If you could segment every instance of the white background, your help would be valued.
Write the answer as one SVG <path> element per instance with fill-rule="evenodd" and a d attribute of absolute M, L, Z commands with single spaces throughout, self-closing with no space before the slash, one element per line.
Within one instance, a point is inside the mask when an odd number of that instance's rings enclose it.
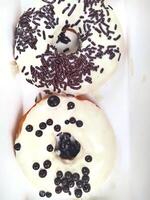
<path fill-rule="evenodd" d="M 99 91 L 99 95 L 94 94 L 94 98 L 105 111 L 114 129 L 119 147 L 118 161 L 116 167 L 108 184 L 100 194 L 98 199 L 103 200 L 150 200 L 150 194 L 149 190 L 150 180 L 149 170 L 150 166 L 150 136 L 149 132 L 150 128 L 150 81 L 149 77 L 150 71 L 150 41 L 149 43 L 150 27 L 149 23 L 150 17 L 150 4 L 148 0 L 110 0 L 114 5 L 116 12 L 120 19 L 123 29 L 125 41 L 125 53 L 117 72 L 113 75 L 112 79 L 105 84 L 103 88 Z M 21 200 L 34 199 L 32 195 L 28 195 L 31 189 L 26 179 L 23 175 L 20 169 L 16 163 L 12 149 L 12 134 L 14 131 L 16 122 L 19 116 L 32 105 L 34 97 L 35 90 L 29 86 L 20 84 L 20 79 L 15 77 L 14 72 L 12 50 L 13 32 L 17 19 L 21 13 L 21 4 L 19 0 L 0 0 L 0 84 L 0 88 L 1 92 L 0 97 L 0 200 Z M 22 6 L 26 6 L 27 2 L 32 3 L 28 0 Z"/>

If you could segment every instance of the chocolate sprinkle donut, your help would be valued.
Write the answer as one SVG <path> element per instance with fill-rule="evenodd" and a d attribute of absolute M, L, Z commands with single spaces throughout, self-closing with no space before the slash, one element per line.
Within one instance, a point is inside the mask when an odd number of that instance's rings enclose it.
<path fill-rule="evenodd" d="M 56 0 L 54 1 L 41 1 L 41 7 L 37 6 L 30 8 L 22 14 L 16 27 L 14 43 L 14 56 L 21 72 L 25 77 L 26 81 L 34 85 L 39 88 L 45 89 L 54 92 L 66 92 L 72 94 L 83 94 L 87 92 L 87 90 L 106 81 L 108 78 L 116 68 L 118 62 L 121 56 L 121 45 L 122 41 L 121 32 L 118 21 L 114 14 L 111 6 L 106 4 L 103 0 L 99 1 L 99 0 L 90 1 L 86 0 L 80 1 L 76 0 L 72 1 L 68 0 L 62 1 Z"/>

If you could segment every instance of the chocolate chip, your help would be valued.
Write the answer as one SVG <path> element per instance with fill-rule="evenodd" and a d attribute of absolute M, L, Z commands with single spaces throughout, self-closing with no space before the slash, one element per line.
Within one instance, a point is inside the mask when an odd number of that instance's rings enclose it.
<path fill-rule="evenodd" d="M 57 177 L 57 178 L 54 179 L 54 181 L 55 185 L 59 185 L 61 183 L 61 179 Z"/>
<path fill-rule="evenodd" d="M 52 152 L 53 150 L 53 146 L 51 144 L 47 146 L 47 151 Z"/>
<path fill-rule="evenodd" d="M 60 102 L 60 98 L 57 96 L 50 96 L 47 101 L 47 102 L 50 107 L 54 107 L 58 106 Z"/>
<path fill-rule="evenodd" d="M 45 122 L 41 122 L 39 125 L 40 130 L 41 129 L 45 129 L 47 126 Z"/>
<path fill-rule="evenodd" d="M 91 189 L 91 188 L 90 184 L 85 184 L 83 187 L 83 191 L 86 193 L 90 191 Z"/>
<path fill-rule="evenodd" d="M 80 198 L 82 195 L 82 190 L 80 189 L 75 189 L 74 193 L 77 198 Z"/>
<path fill-rule="evenodd" d="M 44 197 L 46 195 L 45 191 L 40 191 L 39 194 L 40 197 Z"/>
<path fill-rule="evenodd" d="M 68 110 L 73 109 L 75 106 L 76 105 L 72 102 L 69 102 L 67 105 Z"/>
<path fill-rule="evenodd" d="M 76 184 L 78 188 L 82 188 L 83 186 L 83 182 L 80 180 L 76 182 Z"/>
<path fill-rule="evenodd" d="M 89 168 L 85 167 L 83 167 L 82 170 L 82 172 L 84 175 L 88 175 L 90 172 Z"/>
<path fill-rule="evenodd" d="M 57 174 L 56 172 L 57 177 L 62 178 L 63 176 L 63 172 L 61 171 L 57 171 Z"/>
<path fill-rule="evenodd" d="M 14 146 L 14 148 L 17 152 L 18 151 L 21 149 L 21 144 L 20 143 L 16 143 Z"/>
<path fill-rule="evenodd" d="M 33 128 L 33 126 L 31 125 L 27 125 L 25 129 L 26 129 L 27 132 L 32 132 Z"/>
<path fill-rule="evenodd" d="M 82 127 L 83 126 L 83 122 L 80 120 L 76 121 L 77 128 L 78 127 Z"/>
<path fill-rule="evenodd" d="M 45 169 L 41 169 L 39 172 L 39 176 L 42 178 L 43 178 L 47 175 L 47 171 Z"/>
<path fill-rule="evenodd" d="M 36 162 L 34 163 L 33 163 L 32 167 L 34 170 L 38 170 L 40 168 L 40 164 Z"/>
<path fill-rule="evenodd" d="M 58 195 L 59 194 L 62 192 L 62 187 L 61 186 L 57 186 L 55 189 L 55 191 Z"/>
<path fill-rule="evenodd" d="M 43 164 L 44 168 L 47 169 L 51 167 L 51 161 L 49 160 L 45 160 Z"/>
<path fill-rule="evenodd" d="M 80 179 L 80 175 L 78 173 L 74 173 L 73 175 L 73 179 L 74 181 L 78 181 Z"/>
<path fill-rule="evenodd" d="M 69 121 L 70 121 L 71 124 L 74 124 L 76 121 L 77 120 L 73 117 L 71 117 Z"/>
<path fill-rule="evenodd" d="M 87 162 L 91 162 L 92 160 L 92 156 L 88 155 L 85 157 L 85 161 Z"/>
<path fill-rule="evenodd" d="M 47 198 L 50 198 L 52 195 L 53 194 L 49 192 L 45 192 L 47 193 L 45 194 Z"/>
<path fill-rule="evenodd" d="M 47 125 L 51 126 L 53 124 L 53 120 L 52 119 L 48 119 L 46 122 Z"/>
<path fill-rule="evenodd" d="M 37 130 L 35 133 L 35 134 L 37 137 L 41 137 L 43 134 L 44 133 L 40 130 Z"/>
<path fill-rule="evenodd" d="M 55 131 L 58 132 L 61 130 L 61 126 L 59 125 L 55 125 L 54 128 Z"/>
<path fill-rule="evenodd" d="M 65 173 L 65 178 L 70 179 L 72 178 L 72 173 L 68 171 L 66 172 Z"/>
<path fill-rule="evenodd" d="M 65 120 L 65 124 L 68 125 L 69 124 L 69 120 Z"/>
<path fill-rule="evenodd" d="M 89 181 L 89 176 L 87 175 L 83 175 L 82 179 L 83 183 L 88 183 Z"/>

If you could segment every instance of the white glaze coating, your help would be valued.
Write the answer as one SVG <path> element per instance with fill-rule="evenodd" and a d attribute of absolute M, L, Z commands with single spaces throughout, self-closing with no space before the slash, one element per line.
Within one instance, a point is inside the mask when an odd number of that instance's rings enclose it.
<path fill-rule="evenodd" d="M 81 175 L 81 171 L 82 167 L 87 166 L 90 170 L 90 177 L 91 191 L 88 193 L 83 193 L 82 198 L 91 197 L 100 187 L 106 180 L 112 170 L 115 161 L 116 145 L 114 136 L 113 131 L 107 119 L 102 110 L 92 103 L 86 100 L 79 100 L 75 98 L 69 97 L 60 97 L 60 104 L 56 107 L 50 107 L 47 103 L 47 99 L 41 101 L 33 107 L 27 115 L 24 122 L 20 133 L 18 137 L 14 143 L 21 143 L 21 150 L 16 152 L 16 158 L 25 175 L 32 183 L 39 192 L 40 190 L 49 191 L 52 193 L 51 199 L 75 199 L 74 195 L 69 196 L 68 194 L 62 193 L 58 195 L 54 192 L 55 190 L 54 179 L 58 170 L 66 171 L 77 172 Z M 61 125 L 61 132 L 69 132 L 74 138 L 80 142 L 81 146 L 81 150 L 77 156 L 71 161 L 66 161 L 58 156 L 55 152 L 48 152 L 46 149 L 47 145 L 52 144 L 55 148 L 56 142 L 56 132 L 54 131 L 54 127 L 55 123 Z M 40 163 L 40 168 L 43 168 L 43 161 L 49 159 L 52 163 L 51 168 L 47 170 L 47 176 L 44 178 L 40 178 L 38 174 L 39 170 L 36 171 L 31 168 L 34 162 Z M 54 124 L 52 126 L 48 126 L 43 132 L 43 136 L 39 137 L 35 136 L 35 131 L 39 129 L 39 123 L 44 122 L 49 118 L 53 119 Z M 79 128 L 74 124 L 67 125 L 63 122 L 73 116 L 78 120 L 83 120 L 83 127 Z M 71 101 L 75 103 L 75 108 L 67 111 L 67 103 Z M 93 157 L 93 161 L 89 163 L 85 161 L 85 156 L 89 154 Z M 25 127 L 29 124 L 33 125 L 33 132 L 26 132 Z"/>
<path fill-rule="evenodd" d="M 59 17 L 59 21 L 58 25 L 56 25 L 54 29 L 46 29 L 44 24 L 42 20 L 40 21 L 40 25 L 37 29 L 45 30 L 46 40 L 43 40 L 43 37 L 36 35 L 38 40 L 36 45 L 38 50 L 31 49 L 29 46 L 26 51 L 20 54 L 18 50 L 17 50 L 15 45 L 15 57 L 18 56 L 17 63 L 21 72 L 24 66 L 26 66 L 25 71 L 21 74 L 27 79 L 33 80 L 30 71 L 30 65 L 37 66 L 41 66 L 41 62 L 39 58 L 34 58 L 38 55 L 40 55 L 45 52 L 47 48 L 47 44 L 54 45 L 55 47 L 58 36 L 61 32 L 66 20 L 68 20 L 70 25 L 76 23 L 80 18 L 80 16 L 85 16 L 78 25 L 73 27 L 74 31 L 79 34 L 79 26 L 82 30 L 83 35 L 87 32 L 83 30 L 83 20 L 88 19 L 87 15 L 84 11 L 84 1 L 78 2 L 78 0 L 72 1 L 68 0 L 62 1 L 59 5 L 58 2 L 60 0 L 56 0 L 54 4 L 53 2 L 55 12 L 57 17 Z M 92 27 L 92 34 L 89 38 L 96 44 L 96 49 L 99 44 L 105 47 L 101 51 L 105 52 L 109 45 L 113 45 L 117 46 L 113 50 L 119 48 L 119 53 L 115 53 L 115 57 L 113 59 L 109 59 L 109 55 L 107 54 L 100 58 L 97 56 L 94 60 L 94 65 L 99 67 L 97 71 L 91 71 L 92 84 L 87 82 L 84 80 L 86 76 L 81 77 L 83 81 L 81 84 L 81 88 L 76 90 L 72 89 L 73 88 L 68 87 L 64 89 L 60 87 L 62 94 L 63 92 L 76 95 L 89 93 L 88 92 L 91 90 L 105 82 L 115 70 L 117 66 L 118 62 L 119 55 L 122 51 L 122 37 L 115 41 L 114 38 L 121 34 L 120 25 L 112 9 L 108 5 L 104 5 L 108 8 L 107 9 L 103 8 L 101 3 L 97 3 L 97 5 L 92 7 L 96 10 L 102 9 L 104 16 L 105 20 L 105 24 L 101 24 L 102 28 L 107 32 L 107 28 L 115 33 L 111 34 L 112 37 L 109 41 L 107 36 L 102 32 L 100 37 L 98 32 Z M 62 10 L 66 7 L 69 2 L 70 4 L 70 10 L 74 4 L 77 3 L 74 11 L 71 16 L 68 16 L 69 9 L 62 15 Z M 36 1 L 35 5 L 32 6 L 37 10 L 41 8 L 45 3 L 41 1 Z M 91 43 L 87 39 L 81 43 L 81 49 L 85 48 Z M 76 52 L 76 56 L 86 55 L 87 51 L 82 51 L 80 52 Z M 67 45 L 56 44 L 59 49 L 68 47 Z M 50 39 L 47 35 L 54 35 L 54 38 Z M 51 91 L 54 90 L 53 86 L 48 86 Z M 30 24 L 32 28 L 36 28 L 34 24 Z M 95 22 L 95 27 L 98 28 L 98 23 Z M 99 73 L 102 68 L 104 69 L 103 73 Z M 39 82 L 37 81 L 34 85 L 39 85 Z M 30 73 L 27 75 L 23 75 L 27 72 Z M 109 11 L 109 16 L 107 16 L 107 11 Z M 42 87 L 42 89 L 47 89 L 47 87 Z M 67 37 L 69 33 L 67 31 L 66 33 Z M 107 22 L 110 17 L 111 21 Z M 116 31 L 115 29 L 115 25 L 117 25 Z M 89 59 L 87 56 L 87 60 L 89 63 Z M 74 47 L 70 44 L 71 48 Z M 107 26 L 108 23 L 109 29 Z"/>

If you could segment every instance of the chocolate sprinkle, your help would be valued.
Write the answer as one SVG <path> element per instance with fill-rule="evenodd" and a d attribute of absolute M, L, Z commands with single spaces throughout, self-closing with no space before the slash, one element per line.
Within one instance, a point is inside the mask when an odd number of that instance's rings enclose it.
<path fill-rule="evenodd" d="M 69 20 L 66 20 L 66 24 L 62 29 L 57 42 L 62 42 L 67 45 L 71 40 L 65 36 L 65 29 L 70 28 L 74 26 L 78 26 L 79 32 L 77 32 L 79 40 L 81 44 L 77 51 L 75 53 L 65 54 L 68 49 L 69 48 L 65 48 L 63 53 L 59 53 L 56 47 L 48 44 L 46 51 L 41 54 L 36 56 L 40 59 L 41 64 L 38 66 L 25 66 L 30 67 L 30 71 L 25 73 L 26 76 L 29 73 L 32 78 L 26 80 L 29 82 L 39 88 L 45 87 L 46 89 L 51 87 L 51 91 L 60 93 L 62 90 L 66 91 L 68 87 L 73 90 L 79 90 L 81 87 L 83 82 L 85 81 L 92 85 L 91 72 L 96 72 L 101 66 L 95 64 L 95 58 L 103 59 L 103 57 L 107 57 L 111 60 L 117 57 L 119 62 L 121 54 L 119 47 L 113 45 L 103 46 L 92 41 L 91 37 L 95 32 L 101 37 L 102 35 L 108 39 L 112 41 L 112 45 L 115 41 L 120 39 L 121 35 L 116 36 L 116 32 L 117 26 L 111 28 L 110 24 L 111 20 L 109 13 L 112 8 L 110 5 L 106 6 L 103 1 L 95 0 L 90 1 L 88 0 L 83 0 L 84 6 L 84 11 L 87 17 L 81 16 L 80 19 L 75 22 L 75 24 L 70 24 Z M 59 19 L 56 15 L 53 4 L 54 0 L 53 1 L 43 0 L 45 2 L 50 2 L 37 10 L 34 8 L 30 8 L 21 16 L 15 32 L 15 48 L 17 53 L 22 54 L 29 48 L 35 50 L 37 49 L 37 43 L 40 36 L 43 36 L 44 41 L 46 37 L 45 31 L 41 28 L 40 22 L 43 21 L 46 29 L 54 29 L 59 23 Z M 75 10 L 77 5 L 75 3 L 71 8 L 69 3 L 64 9 L 62 13 L 68 12 L 68 16 L 75 14 Z M 89 41 L 86 47 L 82 48 L 82 43 L 85 41 Z M 98 4 L 100 4 L 100 8 L 97 10 L 93 7 Z M 48 35 L 49 38 L 55 37 L 52 35 Z M 60 0 L 56 3 L 63 2 Z M 19 55 L 15 55 L 16 57 Z"/>

